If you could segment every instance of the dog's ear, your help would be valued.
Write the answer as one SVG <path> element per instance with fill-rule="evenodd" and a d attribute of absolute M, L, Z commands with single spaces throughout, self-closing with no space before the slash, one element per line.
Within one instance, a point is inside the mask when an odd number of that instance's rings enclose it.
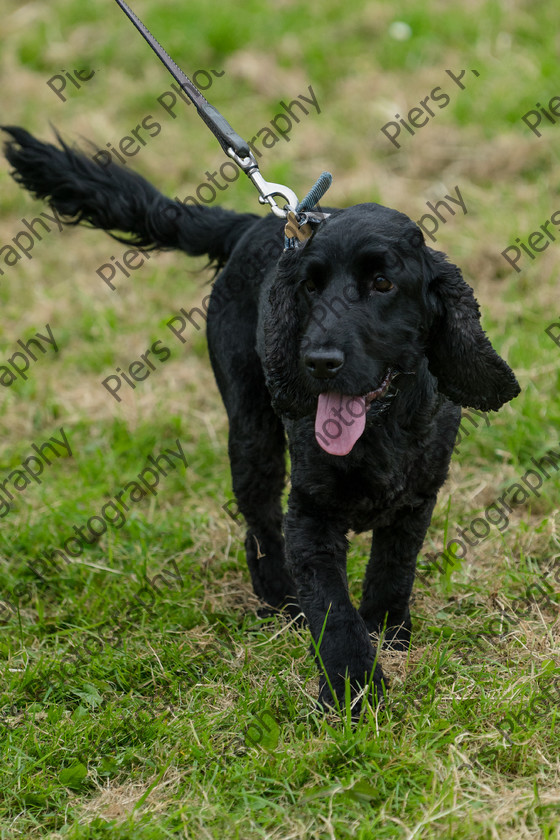
<path fill-rule="evenodd" d="M 299 374 L 299 347 L 301 335 L 300 316 L 296 299 L 296 288 L 299 277 L 300 253 L 296 250 L 285 252 L 280 258 L 268 296 L 268 300 L 264 300 L 264 366 L 267 385 L 271 394 L 273 407 L 279 413 L 289 417 L 298 417 L 296 406 L 302 401 L 298 388 Z"/>
<path fill-rule="evenodd" d="M 471 288 L 464 280 L 458 267 L 447 261 L 444 254 L 426 247 L 428 270 L 430 276 L 429 295 L 436 312 L 432 325 L 426 350 L 430 370 L 438 379 L 438 389 L 457 404 L 481 410 L 496 410 L 519 394 L 520 388 L 515 376 L 507 364 L 495 351 L 480 324 L 480 310 Z"/>

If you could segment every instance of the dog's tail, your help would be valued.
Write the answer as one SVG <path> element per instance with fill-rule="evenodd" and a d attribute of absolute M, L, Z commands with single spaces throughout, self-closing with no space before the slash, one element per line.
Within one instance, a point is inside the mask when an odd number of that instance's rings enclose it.
<path fill-rule="evenodd" d="M 56 134 L 61 147 L 39 141 L 21 127 L 3 126 L 3 130 L 14 138 L 5 144 L 5 156 L 13 168 L 12 175 L 17 182 L 38 198 L 46 199 L 68 226 L 83 222 L 106 231 L 119 241 L 146 249 L 180 249 L 192 256 L 208 255 L 211 262 L 219 267 L 225 263 L 242 233 L 261 217 L 247 213 L 241 214 L 218 207 L 183 205 L 164 196 L 139 174 L 112 163 L 103 167 L 82 153 L 72 149 Z"/>

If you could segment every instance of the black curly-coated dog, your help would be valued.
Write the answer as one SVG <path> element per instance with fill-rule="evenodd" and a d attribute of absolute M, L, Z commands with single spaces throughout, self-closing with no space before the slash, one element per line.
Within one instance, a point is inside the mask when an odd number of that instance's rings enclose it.
<path fill-rule="evenodd" d="M 425 244 L 420 229 L 404 214 L 373 203 L 333 211 L 303 248 L 282 252 L 283 220 L 204 206 L 185 206 L 162 195 L 142 177 L 116 165 L 101 166 L 62 143 L 60 148 L 39 142 L 23 129 L 10 127 L 6 154 L 19 184 L 47 201 L 72 225 L 83 221 L 142 248 L 179 248 L 191 255 L 207 254 L 220 271 L 213 288 L 207 326 L 211 362 L 229 418 L 229 448 L 234 492 L 247 523 L 246 554 L 255 592 L 267 605 L 305 614 L 321 658 L 320 700 L 327 705 L 344 698 L 345 677 L 354 698 L 370 679 L 380 695 L 384 679 L 368 634 L 386 629 L 385 638 L 401 649 L 408 647 L 411 629 L 409 606 L 415 568 L 439 489 L 445 480 L 463 406 L 495 411 L 520 392 L 510 367 L 496 354 L 480 326 L 478 306 L 459 269 Z M 350 601 L 346 572 L 348 530 L 374 532 L 359 610 Z M 286 435 L 291 458 L 291 490 L 286 517 L 282 513 Z"/>

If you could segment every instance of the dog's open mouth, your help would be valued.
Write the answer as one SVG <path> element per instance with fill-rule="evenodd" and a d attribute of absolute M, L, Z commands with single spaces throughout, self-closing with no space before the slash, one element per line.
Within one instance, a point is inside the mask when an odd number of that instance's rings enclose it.
<path fill-rule="evenodd" d="M 316 440 L 323 450 L 330 454 L 341 456 L 348 454 L 364 431 L 366 423 L 366 415 L 374 402 L 384 398 L 396 373 L 390 367 L 385 374 L 381 383 L 378 387 L 362 396 L 354 396 L 331 392 L 320 394 L 318 398 L 315 425 L 315 432 Z"/>

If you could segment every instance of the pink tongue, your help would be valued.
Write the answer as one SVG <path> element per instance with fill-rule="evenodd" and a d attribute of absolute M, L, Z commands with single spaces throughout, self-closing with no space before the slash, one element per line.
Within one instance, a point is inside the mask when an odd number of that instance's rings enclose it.
<path fill-rule="evenodd" d="M 365 430 L 366 408 L 364 397 L 349 396 L 335 393 L 319 394 L 315 425 L 315 434 L 317 441 L 323 450 L 330 454 L 341 456 L 348 454 Z"/>

